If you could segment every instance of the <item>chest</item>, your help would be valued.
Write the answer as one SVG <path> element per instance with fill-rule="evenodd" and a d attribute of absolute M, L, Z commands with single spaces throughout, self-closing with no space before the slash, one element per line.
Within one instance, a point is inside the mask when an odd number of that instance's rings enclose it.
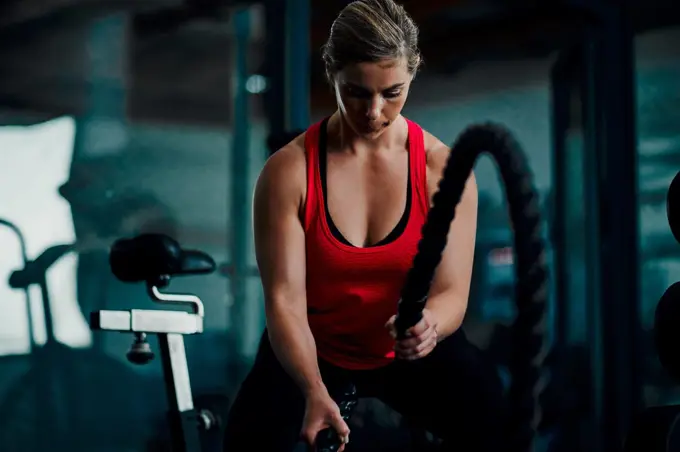
<path fill-rule="evenodd" d="M 383 246 L 361 248 L 339 245 L 337 241 L 329 240 L 319 240 L 320 230 L 312 236 L 308 237 L 306 245 L 307 279 L 321 284 L 324 292 L 352 293 L 356 290 L 367 291 L 379 291 L 387 287 L 398 290 L 402 287 L 406 275 L 412 266 L 419 240 L 419 235 L 410 233 L 402 236 L 398 243 L 393 243 Z"/>
<path fill-rule="evenodd" d="M 358 247 L 370 246 L 378 242 L 389 234 L 406 214 L 408 196 L 412 177 L 408 152 L 404 151 L 390 157 L 359 158 L 355 156 L 337 155 L 329 155 L 326 170 L 326 208 L 336 227 L 349 242 Z"/>

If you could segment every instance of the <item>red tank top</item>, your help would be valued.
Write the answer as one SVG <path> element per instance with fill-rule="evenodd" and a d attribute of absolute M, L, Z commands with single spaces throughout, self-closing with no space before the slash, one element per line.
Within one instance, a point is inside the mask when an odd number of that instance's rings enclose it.
<path fill-rule="evenodd" d="M 410 187 L 412 195 L 406 228 L 398 238 L 386 244 L 363 248 L 346 245 L 333 235 L 327 222 L 319 166 L 319 140 L 322 121 L 307 129 L 305 140 L 307 173 L 307 192 L 303 215 L 306 238 L 306 257 L 308 318 L 320 358 L 340 367 L 350 369 L 371 369 L 389 364 L 394 358 L 394 341 L 383 326 L 396 311 L 401 289 L 416 252 L 429 207 L 426 178 L 426 162 L 423 131 L 416 123 L 407 120 L 408 128 Z"/>

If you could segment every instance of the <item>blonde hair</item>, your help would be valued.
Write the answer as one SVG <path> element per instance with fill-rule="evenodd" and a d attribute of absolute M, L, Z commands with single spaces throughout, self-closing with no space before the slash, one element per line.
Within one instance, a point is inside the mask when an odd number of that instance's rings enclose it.
<path fill-rule="evenodd" d="M 323 59 L 328 80 L 332 82 L 335 75 L 347 65 L 365 62 L 377 62 L 390 59 L 406 58 L 409 73 L 415 75 L 422 61 L 418 43 L 419 30 L 414 21 L 402 6 L 391 0 L 357 0 L 347 5 L 333 22 L 328 40 L 323 47 Z"/>

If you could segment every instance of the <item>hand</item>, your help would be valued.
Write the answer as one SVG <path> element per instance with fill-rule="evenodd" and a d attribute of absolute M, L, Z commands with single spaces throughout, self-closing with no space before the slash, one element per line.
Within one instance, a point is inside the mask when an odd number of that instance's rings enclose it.
<path fill-rule="evenodd" d="M 414 360 L 422 358 L 430 354 L 435 347 L 438 341 L 437 328 L 437 323 L 432 312 L 425 308 L 422 312 L 422 318 L 418 323 L 406 331 L 406 338 L 398 340 L 395 325 L 396 315 L 391 317 L 386 324 L 385 327 L 389 330 L 390 334 L 397 342 L 394 349 L 397 357 L 406 360 Z"/>
<path fill-rule="evenodd" d="M 306 407 L 301 434 L 302 438 L 313 451 L 317 434 L 322 430 L 329 427 L 336 431 L 343 444 L 337 452 L 342 452 L 349 440 L 350 429 L 342 418 L 339 408 L 327 391 L 313 393 L 306 398 Z"/>

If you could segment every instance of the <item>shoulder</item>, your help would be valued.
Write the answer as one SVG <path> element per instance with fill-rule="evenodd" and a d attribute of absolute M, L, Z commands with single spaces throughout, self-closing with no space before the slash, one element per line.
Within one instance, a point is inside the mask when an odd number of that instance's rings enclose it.
<path fill-rule="evenodd" d="M 274 196 L 278 198 L 283 197 L 289 198 L 302 199 L 306 190 L 306 168 L 305 133 L 302 133 L 286 145 L 272 154 L 266 161 L 257 180 L 256 193 L 267 194 Z"/>
<path fill-rule="evenodd" d="M 263 171 L 273 171 L 277 172 L 296 169 L 297 168 L 305 166 L 306 157 L 305 144 L 305 140 L 306 132 L 299 135 L 287 144 L 272 154 L 265 163 Z"/>
<path fill-rule="evenodd" d="M 426 159 L 428 170 L 436 174 L 441 174 L 445 167 L 450 152 L 450 148 L 440 140 L 432 134 L 424 129 L 423 128 L 424 146 L 426 154 Z"/>
<path fill-rule="evenodd" d="M 436 191 L 437 187 L 447 163 L 451 148 L 429 132 L 423 129 L 424 141 L 424 146 L 426 154 L 427 176 L 428 186 L 432 194 Z M 470 175 L 466 184 L 466 191 L 477 191 L 476 181 L 473 171 Z"/>
<path fill-rule="evenodd" d="M 415 125 L 422 131 L 424 148 L 426 156 L 426 160 L 428 175 L 429 179 L 429 172 L 437 173 L 441 173 L 445 166 L 450 150 L 450 148 L 419 124 L 411 120 L 406 120 Z"/>

